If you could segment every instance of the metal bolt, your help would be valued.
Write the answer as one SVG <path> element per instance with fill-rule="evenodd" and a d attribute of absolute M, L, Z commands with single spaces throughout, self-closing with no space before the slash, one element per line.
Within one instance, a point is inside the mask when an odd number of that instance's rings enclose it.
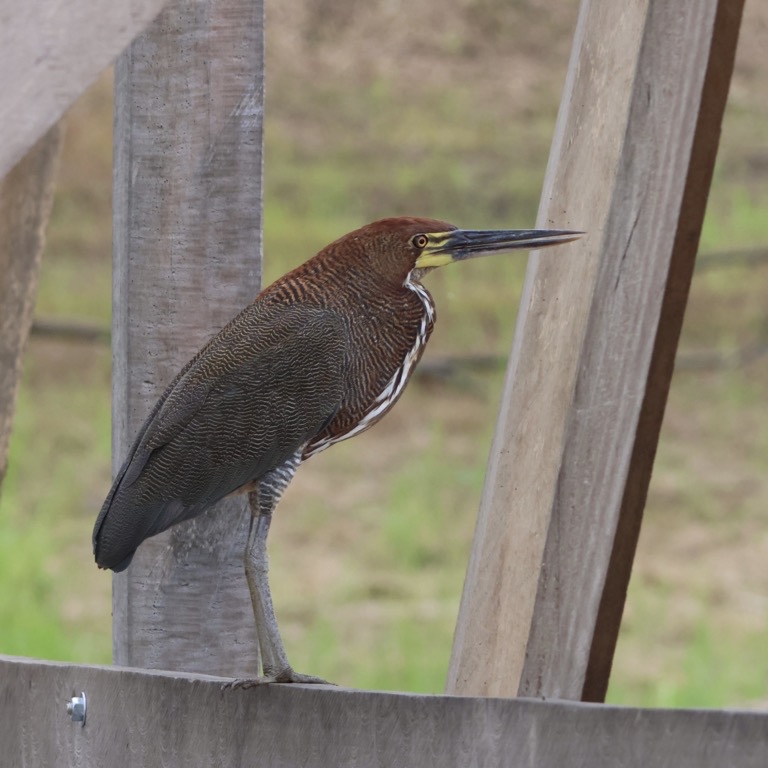
<path fill-rule="evenodd" d="M 86 715 L 86 695 L 84 691 L 78 696 L 73 695 L 71 699 L 67 703 L 67 713 L 71 718 L 73 722 L 80 722 L 82 727 L 85 725 Z"/>

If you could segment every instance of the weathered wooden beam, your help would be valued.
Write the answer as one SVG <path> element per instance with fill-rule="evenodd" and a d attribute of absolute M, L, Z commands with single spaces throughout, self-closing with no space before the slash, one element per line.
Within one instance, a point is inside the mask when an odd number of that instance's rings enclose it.
<path fill-rule="evenodd" d="M 0 657 L 0 741 L 7 764 L 19 768 L 50 766 L 81 768 L 141 768 L 258 766 L 311 768 L 377 766 L 461 767 L 470 766 L 533 766 L 537 768 L 610 765 L 643 768 L 674 766 L 678 768 L 763 768 L 768 762 L 768 713 L 727 711 L 642 709 L 527 699 L 498 699 L 416 695 L 306 686 L 265 686 L 248 690 L 222 690 L 222 679 L 184 674 L 73 665 Z M 66 713 L 66 701 L 82 692 L 86 694 L 85 726 L 70 720 Z"/>
<path fill-rule="evenodd" d="M 739 0 L 704 0 L 694 3 L 654 0 L 620 4 L 583 2 L 537 224 L 587 230 L 587 236 L 573 245 L 530 258 L 515 340 L 458 621 L 447 691 L 470 695 L 540 695 L 601 701 L 606 689 L 670 379 L 711 177 L 734 57 L 743 2 Z"/>
<path fill-rule="evenodd" d="M 33 147 L 0 182 L 0 490 L 5 475 L 12 422 L 21 371 L 22 355 L 30 329 L 47 223 L 52 206 L 56 172 L 61 149 L 62 127 L 56 123 Z"/>
<path fill-rule="evenodd" d="M 128 3 L 105 0 L 34 0 L 4 0 L 0 12 L 0 70 L 3 74 L 3 85 L 0 94 L 0 178 L 9 170 L 115 58 L 120 52 L 157 14 L 166 0 L 132 0 Z"/>
<path fill-rule="evenodd" d="M 259 292 L 261 265 L 263 65 L 263 6 L 260 0 L 177 0 L 129 47 L 116 63 L 114 226 L 113 371 L 113 455 L 115 470 L 157 397 L 196 350 Z M 243 501 L 230 501 L 143 544 L 128 571 L 114 578 L 114 660 L 119 664 L 236 675 L 255 674 L 258 657 L 254 621 L 242 565 L 248 514 Z"/>

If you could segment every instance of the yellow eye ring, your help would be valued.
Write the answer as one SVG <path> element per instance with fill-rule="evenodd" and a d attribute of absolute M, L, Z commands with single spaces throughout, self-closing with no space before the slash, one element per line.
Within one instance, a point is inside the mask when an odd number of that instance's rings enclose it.
<path fill-rule="evenodd" d="M 422 251 L 427 245 L 429 241 L 427 236 L 423 234 L 419 234 L 414 236 L 411 240 L 413 246 Z"/>

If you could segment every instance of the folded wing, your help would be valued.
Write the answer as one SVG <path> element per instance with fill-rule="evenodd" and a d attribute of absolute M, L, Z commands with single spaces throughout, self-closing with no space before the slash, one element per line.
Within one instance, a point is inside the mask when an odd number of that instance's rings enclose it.
<path fill-rule="evenodd" d="M 96 521 L 93 537 L 95 558 L 100 567 L 124 570 L 141 541 L 202 512 L 211 505 L 283 463 L 321 430 L 337 411 L 342 399 L 346 353 L 344 329 L 339 317 L 331 311 L 281 305 L 264 306 L 255 301 L 222 330 L 177 376 L 140 430 Z"/>

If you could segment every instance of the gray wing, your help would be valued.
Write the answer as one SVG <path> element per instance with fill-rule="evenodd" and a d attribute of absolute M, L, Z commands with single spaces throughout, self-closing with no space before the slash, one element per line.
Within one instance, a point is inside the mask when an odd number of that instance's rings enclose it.
<path fill-rule="evenodd" d="M 143 426 L 96 520 L 93 537 L 95 560 L 102 567 L 120 570 L 127 566 L 136 548 L 143 540 L 204 511 L 207 507 L 286 461 L 335 415 L 342 397 L 346 348 L 341 318 L 330 311 L 281 306 L 265 307 L 256 302 L 232 320 L 182 371 L 166 391 Z"/>

